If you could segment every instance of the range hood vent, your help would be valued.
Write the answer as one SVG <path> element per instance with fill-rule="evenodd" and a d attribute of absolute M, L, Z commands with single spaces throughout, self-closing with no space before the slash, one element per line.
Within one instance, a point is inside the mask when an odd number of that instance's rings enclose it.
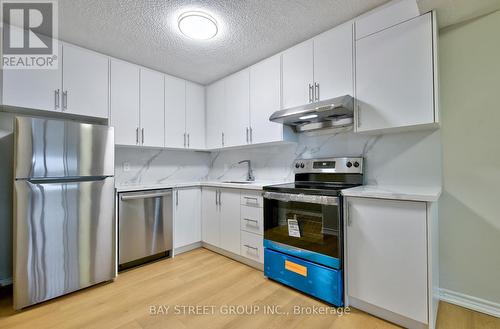
<path fill-rule="evenodd" d="M 323 129 L 329 129 L 345 131 L 353 127 L 353 98 L 349 95 L 343 96 L 301 106 L 277 111 L 272 114 L 269 120 L 275 122 L 293 127 L 295 132 L 305 132 Z"/>

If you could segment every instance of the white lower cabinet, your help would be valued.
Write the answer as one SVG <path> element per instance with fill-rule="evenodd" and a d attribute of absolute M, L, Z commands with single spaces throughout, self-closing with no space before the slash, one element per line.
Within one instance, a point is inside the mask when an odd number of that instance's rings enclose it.
<path fill-rule="evenodd" d="M 240 197 L 240 190 L 224 189 L 220 189 L 219 205 L 220 211 L 220 248 L 236 254 L 240 254 L 240 207 L 239 203 Z"/>
<path fill-rule="evenodd" d="M 194 188 L 179 188 L 174 190 L 174 195 L 173 199 L 174 205 L 174 248 L 178 248 L 190 245 L 201 241 L 201 211 L 200 207 L 201 201 L 201 189 L 198 187 Z"/>
<path fill-rule="evenodd" d="M 241 231 L 241 256 L 248 258 L 260 263 L 263 263 L 264 259 L 263 252 L 263 240 L 262 235 L 255 234 L 244 231 Z"/>
<path fill-rule="evenodd" d="M 216 247 L 220 247 L 220 215 L 218 197 L 219 199 L 219 189 L 211 187 L 202 187 L 202 241 Z"/>
<path fill-rule="evenodd" d="M 260 200 L 261 197 L 259 192 L 224 188 L 202 187 L 202 241 L 205 243 L 236 255 L 240 255 L 256 262 L 263 263 L 263 211 Z M 258 200 L 250 205 L 246 205 L 243 200 Z"/>
<path fill-rule="evenodd" d="M 348 197 L 347 203 L 346 247 L 347 295 L 351 305 L 407 327 L 428 326 L 429 322 L 432 300 L 428 296 L 431 290 L 429 273 L 431 265 L 429 247 L 428 243 L 431 239 L 428 230 L 428 203 L 420 202 Z"/>
<path fill-rule="evenodd" d="M 263 209 L 258 207 L 253 207 L 242 205 L 241 208 L 241 230 L 256 234 L 263 235 Z"/>

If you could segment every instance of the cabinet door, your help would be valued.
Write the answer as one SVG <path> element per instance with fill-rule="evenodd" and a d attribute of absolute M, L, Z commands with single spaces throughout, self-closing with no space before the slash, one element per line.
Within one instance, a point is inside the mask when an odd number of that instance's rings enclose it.
<path fill-rule="evenodd" d="M 165 143 L 166 147 L 179 148 L 184 148 L 186 145 L 186 138 L 185 134 L 186 128 L 186 115 L 185 110 L 186 106 L 186 84 L 185 80 L 166 75 L 165 76 Z"/>
<path fill-rule="evenodd" d="M 374 199 L 348 198 L 347 259 L 348 295 L 363 301 L 423 323 L 427 323 L 427 259 L 426 204 L 422 202 L 397 201 Z"/>
<path fill-rule="evenodd" d="M 63 47 L 63 91 L 65 95 L 62 99 L 63 110 L 69 113 L 83 115 L 93 117 L 108 118 L 108 86 L 109 88 L 108 73 L 109 60 L 106 56 L 73 46 L 64 44 Z"/>
<path fill-rule="evenodd" d="M 187 189 L 178 189 L 175 191 L 174 200 L 175 203 L 174 208 L 174 222 L 175 220 L 174 229 L 174 244 L 175 248 L 182 247 L 201 241 L 201 210 L 200 206 L 201 200 L 201 192 L 200 188 L 191 188 Z"/>
<path fill-rule="evenodd" d="M 298 45 L 283 52 L 282 57 L 282 68 L 283 108 L 288 108 L 302 105 L 310 103 L 310 94 L 309 85 L 313 84 L 313 40 L 308 40 Z"/>
<path fill-rule="evenodd" d="M 220 213 L 218 201 L 218 190 L 214 188 L 207 187 L 203 187 L 202 190 L 202 241 L 217 247 L 220 247 Z"/>
<path fill-rule="evenodd" d="M 205 149 L 205 89 L 203 86 L 190 82 L 186 82 L 186 125 L 187 141 L 187 145 L 189 148 L 200 149 Z"/>
<path fill-rule="evenodd" d="M 122 145 L 139 145 L 139 110 L 140 106 L 139 99 L 140 88 L 139 84 L 140 74 L 140 70 L 138 66 L 122 61 L 112 59 L 110 65 L 111 74 L 110 93 L 111 103 L 110 101 L 111 113 L 110 123 L 115 129 L 115 144 Z"/>
<path fill-rule="evenodd" d="M 280 56 L 277 55 L 255 65 L 250 68 L 250 112 L 251 130 L 250 141 L 255 144 L 260 143 L 279 141 L 283 140 L 283 125 L 269 121 L 269 117 L 276 111 L 280 109 L 281 69 Z"/>
<path fill-rule="evenodd" d="M 240 193 L 238 190 L 222 189 L 220 199 L 221 218 L 220 223 L 220 247 L 235 254 L 240 254 L 241 245 L 240 230 Z"/>
<path fill-rule="evenodd" d="M 433 92 L 434 88 L 433 57 L 432 15 L 429 13 L 356 41 L 356 92 L 358 117 L 357 131 L 366 131 L 434 123 L 434 105 Z"/>
<path fill-rule="evenodd" d="M 62 61 L 59 61 L 58 69 L 45 70 L 37 69 L 7 69 L 3 70 L 3 105 L 60 112 L 61 110 L 61 97 Z M 61 58 L 62 50 L 62 45 L 59 43 L 59 58 Z"/>
<path fill-rule="evenodd" d="M 226 102 L 225 107 L 225 122 L 224 126 L 225 144 L 224 146 L 234 146 L 245 145 L 249 143 L 249 123 L 250 119 L 249 114 L 249 70 L 245 69 L 232 75 L 225 79 L 225 90 L 226 88 L 225 98 Z"/>
<path fill-rule="evenodd" d="M 160 73 L 145 69 L 141 69 L 140 74 L 140 113 L 141 135 L 141 144 L 146 146 L 159 147 L 164 147 L 164 141 L 164 76 Z"/>
<path fill-rule="evenodd" d="M 225 80 L 220 80 L 208 86 L 206 92 L 207 119 L 206 122 L 206 144 L 207 148 L 221 148 L 223 145 L 223 133 L 225 109 Z"/>
<path fill-rule="evenodd" d="M 314 38 L 314 80 L 316 84 L 315 95 L 316 100 L 323 100 L 340 96 L 347 95 L 353 96 L 353 34 L 352 23 L 348 23 L 337 27 Z"/>

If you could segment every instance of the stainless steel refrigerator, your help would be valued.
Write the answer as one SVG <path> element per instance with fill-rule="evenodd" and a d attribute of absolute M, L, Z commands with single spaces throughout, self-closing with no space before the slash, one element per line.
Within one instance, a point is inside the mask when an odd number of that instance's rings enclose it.
<path fill-rule="evenodd" d="M 116 233 L 114 187 L 114 133 L 112 127 L 57 120 L 22 117 L 17 117 L 15 121 L 14 150 L 14 308 L 18 309 L 50 299 L 101 282 L 111 280 L 116 274 Z"/>

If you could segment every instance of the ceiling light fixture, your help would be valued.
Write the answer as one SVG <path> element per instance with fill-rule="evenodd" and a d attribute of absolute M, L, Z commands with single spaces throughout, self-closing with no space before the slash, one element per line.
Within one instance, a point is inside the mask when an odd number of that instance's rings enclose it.
<path fill-rule="evenodd" d="M 189 38 L 197 40 L 208 40 L 212 38 L 217 34 L 218 30 L 217 22 L 213 17 L 206 13 L 198 11 L 190 11 L 184 13 L 179 16 L 178 21 L 178 25 L 180 32 Z"/>

